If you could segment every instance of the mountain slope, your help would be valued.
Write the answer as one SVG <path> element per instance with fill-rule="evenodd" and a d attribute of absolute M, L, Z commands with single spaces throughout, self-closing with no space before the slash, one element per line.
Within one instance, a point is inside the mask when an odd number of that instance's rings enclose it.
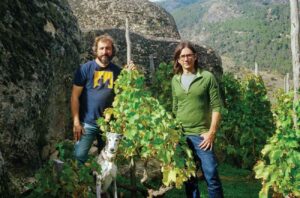
<path fill-rule="evenodd" d="M 252 1 L 240 0 L 184 0 L 167 0 L 159 3 L 164 7 L 171 12 L 175 20 L 182 38 L 193 41 L 197 43 L 209 45 L 218 51 L 221 56 L 229 57 L 233 60 L 235 65 L 240 66 L 245 66 L 252 69 L 256 61 L 260 68 L 269 71 L 276 71 L 280 73 L 291 72 L 290 34 L 289 5 L 287 0 L 266 0 L 262 1 L 256 0 Z M 172 2 L 176 2 L 176 7 L 166 6 Z"/>

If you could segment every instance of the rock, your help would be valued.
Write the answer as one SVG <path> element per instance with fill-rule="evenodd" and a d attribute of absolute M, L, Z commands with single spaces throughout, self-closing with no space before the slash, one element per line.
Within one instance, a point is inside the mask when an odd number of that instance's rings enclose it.
<path fill-rule="evenodd" d="M 125 19 L 128 18 L 131 30 L 136 33 L 147 36 L 162 37 L 180 39 L 180 37 L 174 20 L 172 16 L 162 8 L 153 3 L 146 0 L 126 0 L 126 2 L 119 0 L 68 0 L 75 16 L 77 17 L 80 28 L 83 32 L 88 32 L 98 30 L 109 29 L 113 28 L 125 30 Z"/>
<path fill-rule="evenodd" d="M 224 21 L 228 19 L 241 17 L 241 15 L 240 11 L 236 5 L 235 4 L 229 5 L 231 4 L 227 4 L 222 1 L 218 2 L 212 3 L 208 10 L 204 15 L 202 19 L 204 22 L 209 23 L 213 23 L 220 22 Z M 217 13 L 219 14 L 216 14 Z"/>
<path fill-rule="evenodd" d="M 5 166 L 5 162 L 2 155 L 1 150 L 0 151 L 0 179 L 1 177 L 0 184 L 0 193 L 1 197 L 3 196 L 4 198 L 4 196 L 8 197 L 12 196 L 12 194 L 9 188 L 8 187 L 10 183 L 10 181 L 7 174 L 7 168 Z"/>
<path fill-rule="evenodd" d="M 92 146 L 89 151 L 89 155 L 95 156 L 98 155 L 98 148 L 94 146 Z"/>
<path fill-rule="evenodd" d="M 132 58 L 133 62 L 139 66 L 144 67 L 148 69 L 150 65 L 149 55 L 153 55 L 155 68 L 157 68 L 161 62 L 170 62 L 173 58 L 173 54 L 176 47 L 180 41 L 176 39 L 168 38 L 164 38 L 148 36 L 143 36 L 137 33 L 131 32 L 130 34 L 132 45 Z M 82 54 L 83 62 L 93 58 L 92 53 L 92 45 L 94 37 L 102 34 L 107 33 L 112 36 L 115 40 L 117 50 L 117 54 L 113 60 L 117 64 L 121 66 L 126 63 L 126 47 L 125 30 L 117 29 L 108 29 L 104 30 L 100 30 L 87 32 L 83 35 L 83 40 L 86 40 L 81 49 L 90 53 L 83 55 Z M 199 53 L 199 66 L 203 67 L 212 72 L 218 77 L 222 76 L 223 71 L 222 66 L 221 59 L 217 53 L 213 49 L 202 46 L 196 45 L 196 49 Z"/>
<path fill-rule="evenodd" d="M 92 49 L 91 47 L 96 36 L 106 33 L 110 34 L 115 39 L 117 50 L 117 54 L 113 62 L 121 66 L 127 63 L 126 56 L 127 52 L 125 34 L 125 19 L 128 18 L 132 48 L 132 58 L 134 63 L 147 69 L 150 67 L 149 55 L 154 55 L 154 64 L 157 69 L 160 62 L 170 62 L 173 57 L 173 53 L 176 46 L 180 41 L 180 37 L 176 25 L 172 16 L 162 8 L 155 4 L 146 0 L 128 0 L 125 5 L 119 0 L 79 0 L 68 0 L 72 10 L 77 18 L 80 28 L 83 33 L 81 57 L 81 63 L 94 58 L 92 54 Z M 197 46 L 200 56 L 200 64 L 214 73 L 219 77 L 223 72 L 220 57 L 211 49 L 204 46 Z"/>
<path fill-rule="evenodd" d="M 64 139 L 70 131 L 70 121 L 69 102 L 71 86 L 71 76 L 75 68 L 79 63 L 80 32 L 75 19 L 66 1 L 48 0 L 34 0 L 29 3 L 19 0 L 14 1 L 2 0 L 0 4 L 0 68 L 1 72 L 0 81 L 0 114 L 1 112 L 0 123 L 1 130 L 0 137 L 0 146 L 2 154 L 6 164 L 4 168 L 4 172 L 9 172 L 10 179 L 21 178 L 26 174 L 31 175 L 34 170 L 40 167 L 42 163 L 41 152 L 50 140 L 57 139 Z M 6 191 L 13 188 L 18 182 L 11 181 L 13 185 L 9 185 Z M 18 190 L 14 190 L 15 195 L 19 194 Z M 0 197 L 3 197 L 3 192 L 1 192 Z"/>
<path fill-rule="evenodd" d="M 51 154 L 49 158 L 50 160 L 54 160 L 59 158 L 59 152 L 57 150 Z"/>

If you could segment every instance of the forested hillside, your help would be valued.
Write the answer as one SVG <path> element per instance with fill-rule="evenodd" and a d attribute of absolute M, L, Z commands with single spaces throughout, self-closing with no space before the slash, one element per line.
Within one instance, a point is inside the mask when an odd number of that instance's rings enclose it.
<path fill-rule="evenodd" d="M 221 56 L 230 57 L 237 66 L 245 66 L 253 69 L 255 61 L 263 70 L 276 71 L 280 73 L 284 73 L 291 72 L 290 37 L 289 5 L 287 0 L 250 1 L 244 0 L 177 0 L 166 0 L 159 3 L 160 5 L 167 9 L 174 17 L 182 38 L 194 41 L 198 43 L 209 45 L 218 51 Z M 172 5 L 177 5 L 172 7 L 170 1 L 174 3 Z"/>

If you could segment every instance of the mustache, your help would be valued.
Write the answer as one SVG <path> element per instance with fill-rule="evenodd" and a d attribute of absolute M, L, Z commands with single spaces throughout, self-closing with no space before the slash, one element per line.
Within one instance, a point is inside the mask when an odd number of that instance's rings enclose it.
<path fill-rule="evenodd" d="M 97 57 L 100 59 L 101 59 L 105 57 L 106 58 L 110 61 L 111 59 L 112 61 L 112 56 L 110 56 L 105 54 Z"/>
<path fill-rule="evenodd" d="M 97 58 L 103 65 L 107 65 L 111 62 L 112 58 L 113 57 L 105 54 L 103 55 L 97 57 Z"/>

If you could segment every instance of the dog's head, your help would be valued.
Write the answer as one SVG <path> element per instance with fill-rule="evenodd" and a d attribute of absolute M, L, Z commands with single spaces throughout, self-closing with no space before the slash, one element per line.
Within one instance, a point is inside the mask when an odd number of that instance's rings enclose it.
<path fill-rule="evenodd" d="M 106 142 L 105 151 L 107 155 L 108 158 L 114 158 L 118 148 L 119 142 L 122 137 L 122 135 L 120 134 L 110 132 L 106 132 Z"/>

